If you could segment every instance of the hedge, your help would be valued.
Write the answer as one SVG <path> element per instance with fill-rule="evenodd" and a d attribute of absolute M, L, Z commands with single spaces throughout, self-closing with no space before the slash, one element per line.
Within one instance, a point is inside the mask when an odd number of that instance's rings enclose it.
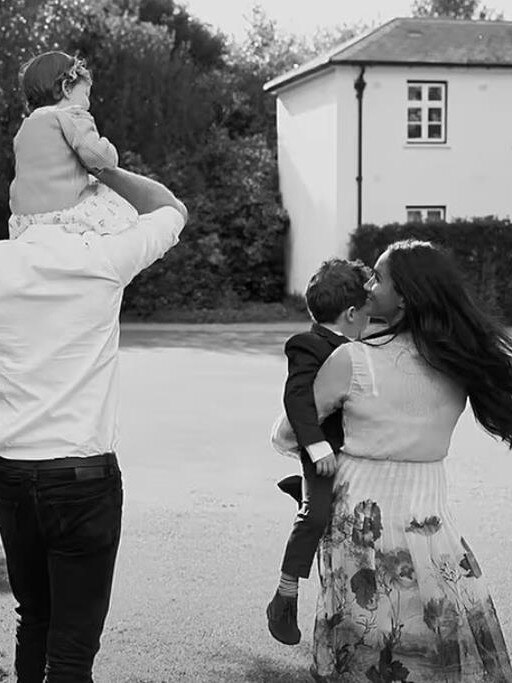
<path fill-rule="evenodd" d="M 441 222 L 390 224 L 380 227 L 373 225 L 363 225 L 351 235 L 349 250 L 349 258 L 359 258 L 369 266 L 373 266 L 377 258 L 391 242 L 411 238 L 429 240 L 442 246 L 450 252 L 460 267 L 470 288 L 478 299 L 507 324 L 512 324 L 512 289 L 510 285 L 512 266 L 512 225 L 508 219 L 500 219 L 490 216 L 465 220 L 459 219 L 452 222 Z"/>

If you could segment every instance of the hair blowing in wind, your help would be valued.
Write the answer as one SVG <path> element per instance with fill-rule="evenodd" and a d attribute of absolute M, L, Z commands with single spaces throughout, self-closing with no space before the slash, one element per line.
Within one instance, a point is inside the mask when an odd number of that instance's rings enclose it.
<path fill-rule="evenodd" d="M 392 244 L 387 250 L 389 272 L 395 288 L 404 300 L 404 314 L 401 320 L 386 331 L 396 334 L 407 331 L 411 333 L 419 353 L 430 366 L 450 377 L 467 392 L 475 417 L 485 430 L 507 442 L 512 449 L 512 339 L 502 325 L 480 305 L 471 296 L 457 267 L 450 256 L 439 247 L 429 242 L 407 240 Z"/>

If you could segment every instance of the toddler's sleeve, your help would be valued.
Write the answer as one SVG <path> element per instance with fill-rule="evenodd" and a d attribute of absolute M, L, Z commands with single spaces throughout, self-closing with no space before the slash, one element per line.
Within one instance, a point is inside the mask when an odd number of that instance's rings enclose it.
<path fill-rule="evenodd" d="M 83 166 L 90 172 L 95 174 L 105 169 L 112 169 L 117 167 L 119 159 L 116 147 L 106 138 L 99 135 L 94 119 L 88 111 L 78 106 L 72 106 L 58 112 L 58 117 L 64 136 L 70 147 L 74 150 Z"/>

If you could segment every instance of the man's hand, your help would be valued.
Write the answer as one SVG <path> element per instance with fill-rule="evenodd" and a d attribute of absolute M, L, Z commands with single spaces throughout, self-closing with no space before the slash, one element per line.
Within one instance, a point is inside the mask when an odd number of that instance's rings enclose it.
<path fill-rule="evenodd" d="M 336 470 L 336 456 L 332 453 L 327 456 L 321 459 L 316 462 L 316 471 L 317 475 L 329 477 L 334 475 Z"/>

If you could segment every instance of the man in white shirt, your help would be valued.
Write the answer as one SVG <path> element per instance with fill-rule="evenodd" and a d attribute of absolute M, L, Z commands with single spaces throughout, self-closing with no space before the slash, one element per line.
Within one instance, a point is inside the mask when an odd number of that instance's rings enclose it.
<path fill-rule="evenodd" d="M 138 226 L 115 235 L 101 236 L 95 233 L 69 234 L 58 226 L 31 226 L 17 240 L 0 242 L 0 529 L 12 591 L 18 603 L 15 667 L 18 683 L 91 683 L 93 664 L 108 608 L 121 526 L 122 484 L 116 457 L 117 442 L 119 313 L 124 286 L 176 244 L 187 219 L 187 208 L 162 184 L 119 169 L 104 171 L 101 180 L 120 193 L 142 214 Z"/>

